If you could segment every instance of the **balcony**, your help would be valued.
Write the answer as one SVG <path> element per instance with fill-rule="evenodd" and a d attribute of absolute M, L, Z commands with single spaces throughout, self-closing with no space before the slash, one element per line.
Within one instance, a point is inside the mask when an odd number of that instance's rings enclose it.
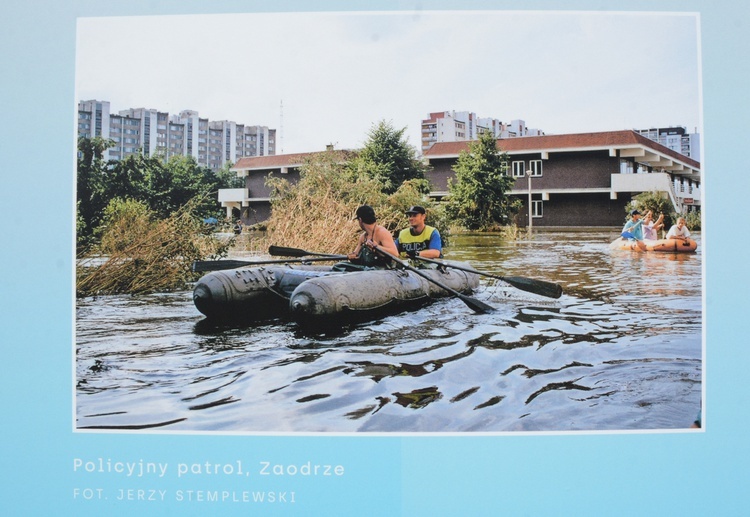
<path fill-rule="evenodd" d="M 668 192 L 672 190 L 671 186 L 672 182 L 669 175 L 665 173 L 651 173 L 647 174 L 611 174 L 611 190 L 614 192 L 636 192 L 661 191 Z"/>
<path fill-rule="evenodd" d="M 219 189 L 218 194 L 218 200 L 222 206 L 226 209 L 227 218 L 232 218 L 232 209 L 236 207 L 239 211 L 244 206 L 249 206 L 249 191 L 245 188 L 235 188 L 231 189 Z"/>
<path fill-rule="evenodd" d="M 684 212 L 685 205 L 701 205 L 700 187 L 694 185 L 691 189 L 683 184 L 681 188 L 676 189 L 670 175 L 665 173 L 650 173 L 648 174 L 615 174 L 611 175 L 611 189 L 613 197 L 619 192 L 641 193 L 653 191 L 666 192 L 678 212 Z"/>
<path fill-rule="evenodd" d="M 245 205 L 246 207 L 249 200 L 249 193 L 247 188 L 233 188 L 231 189 L 219 189 L 218 194 L 218 200 L 224 207 L 226 203 L 240 203 Z"/>

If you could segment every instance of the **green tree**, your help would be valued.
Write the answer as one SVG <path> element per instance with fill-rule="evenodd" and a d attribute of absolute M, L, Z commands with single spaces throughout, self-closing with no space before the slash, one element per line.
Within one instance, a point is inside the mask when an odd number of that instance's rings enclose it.
<path fill-rule="evenodd" d="M 129 156 L 114 164 L 106 176 L 106 196 L 108 200 L 117 198 L 143 201 L 160 218 L 168 217 L 196 196 L 202 196 L 208 192 L 216 193 L 220 180 L 209 168 L 199 166 L 193 157 L 173 156 L 166 160 L 161 156 L 147 157 L 141 154 Z M 213 199 L 206 197 L 196 209 L 198 215 L 211 215 L 218 210 L 214 194 Z"/>
<path fill-rule="evenodd" d="M 103 178 L 105 195 L 108 202 L 115 198 L 144 200 L 149 197 L 146 177 L 148 168 L 159 168 L 161 164 L 158 159 L 145 157 L 141 154 L 126 157 L 119 161 L 113 162 L 110 167 L 105 173 Z"/>
<path fill-rule="evenodd" d="M 107 161 L 103 159 L 104 151 L 115 143 L 111 140 L 96 138 L 80 138 L 78 144 L 79 154 L 77 176 L 77 238 L 79 252 L 83 252 L 95 242 L 98 236 L 97 229 L 102 225 L 106 208 L 113 199 L 140 201 L 152 211 L 156 218 L 167 218 L 193 199 L 197 199 L 193 208 L 195 215 L 201 217 L 221 217 L 222 212 L 216 201 L 217 189 L 231 185 L 229 166 L 220 176 L 207 167 L 199 166 L 193 157 L 173 156 L 167 160 L 163 154 L 149 157 L 139 154 L 129 156 L 119 161 Z"/>
<path fill-rule="evenodd" d="M 111 163 L 102 157 L 107 149 L 115 144 L 113 140 L 99 137 L 89 138 L 80 137 L 77 144 L 78 151 L 77 170 L 77 225 L 76 229 L 77 239 L 77 246 L 80 252 L 92 243 L 93 230 L 100 224 L 103 211 L 108 202 L 106 191 L 106 173 Z"/>
<path fill-rule="evenodd" d="M 351 163 L 351 167 L 360 173 L 366 174 L 380 184 L 383 192 L 390 195 L 399 188 L 404 181 L 425 179 L 426 165 L 418 158 L 416 149 L 409 145 L 404 135 L 406 128 L 397 130 L 389 123 L 381 121 L 370 130 L 367 141 L 357 157 Z"/>
<path fill-rule="evenodd" d="M 461 152 L 454 168 L 455 177 L 449 180 L 449 190 L 450 194 L 446 209 L 448 216 L 459 225 L 471 230 L 486 230 L 498 225 L 507 225 L 520 208 L 521 201 L 504 195 L 512 187 L 514 180 L 506 174 L 509 162 L 508 154 L 499 152 L 495 136 L 485 131 L 477 141 L 469 142 L 469 150 Z"/>

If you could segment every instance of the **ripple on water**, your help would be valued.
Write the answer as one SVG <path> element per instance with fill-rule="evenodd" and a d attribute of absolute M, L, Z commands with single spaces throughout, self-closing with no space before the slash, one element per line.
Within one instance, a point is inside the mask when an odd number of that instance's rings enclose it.
<path fill-rule="evenodd" d="M 665 429 L 687 428 L 699 409 L 702 386 L 702 344 L 701 253 L 680 257 L 611 253 L 608 233 L 572 235 L 544 235 L 533 241 L 506 243 L 492 235 L 452 237 L 451 259 L 471 261 L 476 268 L 497 275 L 514 275 L 560 282 L 566 291 L 557 301 L 523 292 L 488 277 L 474 296 L 498 309 L 490 314 L 476 314 L 458 299 L 441 300 L 416 312 L 404 313 L 318 335 L 302 333 L 290 322 L 273 321 L 254 326 L 208 326 L 193 306 L 189 292 L 143 296 L 113 296 L 78 300 L 76 315 L 76 411 L 78 427 L 193 431 L 300 432 L 482 432 Z"/>

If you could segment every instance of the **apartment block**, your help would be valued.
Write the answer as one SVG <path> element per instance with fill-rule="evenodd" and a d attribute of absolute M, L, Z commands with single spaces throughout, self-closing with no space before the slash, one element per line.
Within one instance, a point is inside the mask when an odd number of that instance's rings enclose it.
<path fill-rule="evenodd" d="M 90 100 L 78 102 L 78 136 L 90 138 L 96 136 L 112 139 L 116 144 L 107 151 L 106 159 L 119 160 L 134 154 L 142 153 L 146 156 L 192 156 L 198 164 L 217 170 L 228 162 L 234 163 L 240 158 L 252 156 L 270 156 L 276 153 L 276 130 L 264 126 L 239 124 L 233 121 L 211 121 L 193 110 L 183 110 L 175 115 L 155 109 L 133 108 L 120 111 L 116 114 L 111 113 L 109 101 Z"/>
<path fill-rule="evenodd" d="M 477 140 L 482 133 L 490 131 L 496 138 L 508 138 L 526 136 L 541 136 L 545 133 L 538 129 L 531 129 L 527 127 L 525 121 L 518 119 L 505 123 L 495 118 L 481 118 L 472 112 L 443 111 L 430 113 L 428 118 L 421 121 L 421 149 L 423 154 L 437 142 L 456 142 Z"/>
<path fill-rule="evenodd" d="M 697 161 L 700 161 L 700 136 L 697 132 L 693 133 L 688 133 L 685 127 L 678 127 L 640 129 L 634 130 L 638 133 L 656 142 L 685 156 L 692 158 Z"/>

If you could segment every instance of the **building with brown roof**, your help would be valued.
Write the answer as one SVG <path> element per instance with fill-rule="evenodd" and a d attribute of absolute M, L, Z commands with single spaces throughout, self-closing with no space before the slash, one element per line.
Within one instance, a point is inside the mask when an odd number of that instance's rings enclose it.
<path fill-rule="evenodd" d="M 649 191 L 666 192 L 677 212 L 686 212 L 700 207 L 701 201 L 700 191 L 701 175 L 700 163 L 630 130 L 619 131 L 507 138 L 497 140 L 498 149 L 508 154 L 510 159 L 508 174 L 517 179 L 509 194 L 518 197 L 525 203 L 517 221 L 520 226 L 529 226 L 528 198 L 531 191 L 533 227 L 619 226 L 623 224 L 626 204 L 637 194 Z M 432 169 L 427 174 L 432 184 L 432 196 L 438 198 L 448 195 L 448 179 L 454 176 L 453 168 L 461 151 L 468 151 L 469 142 L 446 142 L 434 144 L 424 155 Z"/>
<path fill-rule="evenodd" d="M 517 180 L 508 194 L 520 198 L 524 204 L 517 220 L 518 226 L 529 226 L 529 182 L 531 186 L 532 226 L 539 227 L 621 226 L 624 222 L 625 207 L 636 194 L 656 190 L 666 193 L 677 211 L 682 213 L 699 208 L 701 204 L 701 164 L 696 161 L 630 130 L 619 131 L 507 138 L 497 140 L 498 148 L 509 155 L 508 174 Z M 239 212 L 245 224 L 263 222 L 271 216 L 270 192 L 265 179 L 270 175 L 279 175 L 294 183 L 299 179 L 299 168 L 309 159 L 321 153 L 313 152 L 292 154 L 241 158 L 232 169 L 245 180 L 245 188 L 219 190 L 219 200 L 227 211 L 227 217 L 235 218 Z M 448 195 L 448 180 L 455 175 L 453 168 L 461 152 L 469 150 L 469 142 L 436 142 L 423 156 L 431 168 L 426 174 L 432 185 L 431 196 L 440 200 Z M 337 151 L 342 154 L 341 159 L 347 159 L 351 152 Z"/>

